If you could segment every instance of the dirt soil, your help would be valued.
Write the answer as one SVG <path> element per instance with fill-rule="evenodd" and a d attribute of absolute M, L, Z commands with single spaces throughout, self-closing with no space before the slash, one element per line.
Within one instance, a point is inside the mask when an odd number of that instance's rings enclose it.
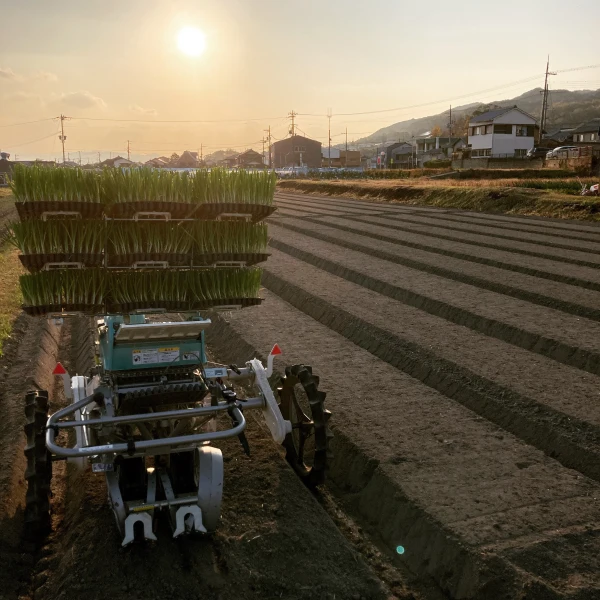
<path fill-rule="evenodd" d="M 211 537 L 173 541 L 166 521 L 160 524 L 157 543 L 123 548 L 108 505 L 103 477 L 56 462 L 53 480 L 53 532 L 41 548 L 35 548 L 20 539 L 24 491 L 22 448 L 22 401 L 25 390 L 35 386 L 52 390 L 52 411 L 65 404 L 61 381 L 46 377 L 58 359 L 74 374 L 90 364 L 91 349 L 88 323 L 84 319 L 70 320 L 59 330 L 42 333 L 48 327 L 43 320 L 22 316 L 15 331 L 24 332 L 12 342 L 4 360 L 10 392 L 2 397 L 3 414 L 11 416 L 11 425 L 1 430 L 0 441 L 3 459 L 14 462 L 11 476 L 0 479 L 3 504 L 0 555 L 4 568 L 0 569 L 1 600 L 50 599 L 72 600 L 86 596 L 101 600 L 133 598 L 190 600 L 204 598 L 223 600 L 265 598 L 320 599 L 396 599 L 442 598 L 435 584 L 427 578 L 417 579 L 401 565 L 396 567 L 388 551 L 373 544 L 362 530 L 325 490 L 316 497 L 307 490 L 287 464 L 258 415 L 248 413 L 251 457 L 244 455 L 238 440 L 222 442 L 226 468 L 221 528 Z M 36 355 L 33 348 L 42 335 L 42 348 Z M 228 358 L 214 354 L 215 360 Z M 44 380 L 32 381 L 38 374 Z M 2 474 L 10 473 L 3 465 Z"/>

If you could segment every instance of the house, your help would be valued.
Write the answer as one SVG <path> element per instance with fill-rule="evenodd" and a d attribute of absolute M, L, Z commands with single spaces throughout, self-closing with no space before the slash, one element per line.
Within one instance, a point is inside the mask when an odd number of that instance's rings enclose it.
<path fill-rule="evenodd" d="M 415 150 L 415 146 L 409 142 L 399 142 L 390 145 L 386 149 L 386 154 L 385 158 L 386 166 L 390 168 L 408 168 L 412 166 Z"/>
<path fill-rule="evenodd" d="M 217 162 L 218 166 L 221 166 L 227 168 L 232 168 L 236 166 L 237 165 L 237 161 L 238 155 L 236 154 L 222 159 Z"/>
<path fill-rule="evenodd" d="M 463 138 L 457 137 L 426 137 L 428 138 L 417 139 L 416 142 L 417 165 L 422 167 L 427 162 L 438 160 L 447 160 L 452 158 L 453 153 L 466 146 L 466 142 Z"/>
<path fill-rule="evenodd" d="M 596 118 L 581 125 L 573 130 L 572 134 L 574 143 L 600 143 L 600 118 Z"/>
<path fill-rule="evenodd" d="M 169 161 L 170 160 L 163 158 L 165 157 L 159 157 L 148 160 L 144 164 L 144 165 L 149 167 L 156 168 L 163 168 L 168 167 L 170 166 Z"/>
<path fill-rule="evenodd" d="M 107 159 L 101 162 L 99 166 L 104 167 L 115 167 L 113 168 L 130 167 L 136 164 L 132 161 L 120 156 L 115 157 Z"/>
<path fill-rule="evenodd" d="M 341 153 L 340 149 L 336 148 L 331 148 L 327 147 L 322 149 L 322 167 L 327 168 L 329 167 L 334 168 L 341 168 Z"/>
<path fill-rule="evenodd" d="M 361 163 L 361 158 L 360 151 L 356 150 L 340 150 L 340 158 L 341 166 L 345 168 L 355 168 L 360 167 Z"/>
<path fill-rule="evenodd" d="M 169 166 L 172 168 L 197 168 L 199 165 L 197 152 L 192 152 L 185 150 L 180 157 L 171 162 Z"/>
<path fill-rule="evenodd" d="M 486 157 L 496 157 L 501 158 L 524 157 L 529 149 L 534 147 L 536 139 L 539 139 L 539 128 L 534 117 L 514 106 L 489 111 L 470 119 L 468 133 L 468 144 L 471 146 L 471 158 Z"/>
<path fill-rule="evenodd" d="M 299 135 L 295 135 L 276 142 L 272 145 L 273 160 L 272 164 L 274 168 L 282 168 L 288 166 L 306 166 L 310 168 L 320 168 L 322 160 L 322 146 L 321 142 Z"/>
<path fill-rule="evenodd" d="M 264 162 L 263 155 L 254 150 L 250 149 L 237 155 L 237 166 L 241 168 L 264 168 Z"/>
<path fill-rule="evenodd" d="M 577 128 L 574 126 L 564 126 L 545 135 L 541 141 L 539 146 L 551 148 L 571 144 L 573 141 L 574 130 Z"/>

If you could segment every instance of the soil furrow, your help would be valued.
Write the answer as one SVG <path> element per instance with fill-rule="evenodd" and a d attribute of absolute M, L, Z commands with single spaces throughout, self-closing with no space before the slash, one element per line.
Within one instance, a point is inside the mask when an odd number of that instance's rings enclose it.
<path fill-rule="evenodd" d="M 548 220 L 542 223 L 537 222 L 541 217 L 518 218 L 514 217 L 497 217 L 493 215 L 485 215 L 468 213 L 464 211 L 421 210 L 420 207 L 413 207 L 409 210 L 396 210 L 392 212 L 395 205 L 389 205 L 389 214 L 401 215 L 406 214 L 423 214 L 432 219 L 462 223 L 476 224 L 485 227 L 545 234 L 565 239 L 597 241 L 600 234 L 600 227 L 589 226 L 589 231 L 581 224 L 581 229 L 575 229 L 575 221 L 569 229 L 554 225 Z M 276 198 L 295 202 L 296 206 L 304 206 L 304 200 L 309 197 L 310 206 L 321 206 L 342 209 L 349 209 L 366 202 L 359 200 L 343 200 L 335 197 L 323 199 L 303 196 L 285 195 L 278 194 Z M 373 203 L 383 209 L 386 203 Z"/>
<path fill-rule="evenodd" d="M 440 255 L 494 267 L 580 287 L 591 290 L 600 291 L 600 273 L 596 269 L 582 268 L 575 269 L 546 259 L 519 260 L 518 256 L 500 251 L 489 251 L 458 243 L 448 243 L 442 240 L 431 241 L 433 245 L 421 243 L 419 235 L 392 237 L 382 232 L 380 226 L 373 226 L 358 222 L 352 226 L 337 221 L 331 218 L 309 218 L 302 220 L 317 225 L 323 225 L 358 236 L 365 237 Z M 574 277 L 573 272 L 584 275 L 584 277 Z M 298 218 L 298 215 L 290 214 L 289 217 Z"/>
<path fill-rule="evenodd" d="M 427 226 L 437 230 L 473 234 L 481 234 L 488 238 L 513 241 L 547 247 L 553 249 L 560 249 L 578 252 L 592 253 L 597 254 L 600 250 L 600 243 L 596 243 L 579 239 L 579 244 L 567 244 L 559 243 L 550 235 L 531 233 L 525 236 L 513 236 L 504 234 L 496 229 L 474 224 L 469 227 L 461 227 L 454 224 L 449 224 L 435 217 L 414 215 L 397 215 L 387 213 L 386 219 L 393 223 L 402 223 L 408 225 L 414 225 L 417 232 L 419 226 Z M 297 209 L 297 205 L 292 202 L 279 201 L 278 206 L 289 209 Z M 332 209 L 322 213 L 338 215 L 351 214 L 345 211 Z M 319 205 L 304 203 L 309 210 L 320 209 Z M 374 211 L 368 215 L 377 218 L 381 217 Z"/>
<path fill-rule="evenodd" d="M 272 257 L 269 272 L 291 284 L 305 289 L 322 300 L 404 340 L 415 344 L 444 359 L 494 382 L 505 390 L 511 390 L 527 398 L 532 398 L 569 418 L 574 417 L 579 420 L 600 427 L 600 406 L 597 402 L 599 394 L 597 377 L 544 357 L 533 355 L 525 350 L 452 323 L 347 280 L 329 273 L 282 252 L 275 250 Z M 567 396 L 563 391 L 566 387 L 571 391 Z"/>
<path fill-rule="evenodd" d="M 379 259 L 371 259 L 353 251 L 345 251 L 334 245 L 308 240 L 306 246 L 321 250 L 318 255 L 293 246 L 286 245 L 285 252 L 318 268 L 438 317 L 508 343 L 596 375 L 600 375 L 600 354 L 595 331 L 600 327 L 593 322 L 561 314 L 551 309 L 535 308 L 523 302 L 510 300 L 499 295 L 449 281 L 443 282 L 434 277 L 400 267 L 392 269 Z M 551 327 L 556 337 L 546 335 L 547 327 Z M 527 329 L 522 328 L 522 323 L 527 323 Z M 301 246 L 302 242 L 295 241 L 296 246 Z M 332 260 L 325 259 L 320 256 L 329 256 Z M 366 274 L 376 273 L 378 278 Z M 499 313 L 503 319 L 495 318 Z"/>
<path fill-rule="evenodd" d="M 450 279 L 537 304 L 593 320 L 600 321 L 600 309 L 592 307 L 600 306 L 600 299 L 595 292 L 568 287 L 563 293 L 564 297 L 572 297 L 578 293 L 582 295 L 589 294 L 589 305 L 586 306 L 555 297 L 549 296 L 504 284 L 499 282 L 506 272 L 490 268 L 491 273 L 486 273 L 489 279 L 476 275 L 449 269 L 439 265 L 424 262 L 396 253 L 391 252 L 362 244 L 358 244 L 345 239 L 334 230 L 328 231 L 323 227 L 321 232 L 317 228 L 309 229 L 296 225 L 300 220 L 292 222 L 279 220 L 274 225 L 323 241 L 335 244 L 367 255 L 445 278 Z M 544 281 L 521 282 L 526 286 L 528 282 L 533 289 L 544 287 Z M 463 265 L 457 265 L 468 271 L 470 263 Z M 278 242 L 271 240 L 271 246 L 276 247 Z M 387 243 L 379 241 L 379 248 Z M 563 288 L 559 288 L 555 293 L 563 292 Z M 550 285 L 550 289 L 560 287 Z M 447 262 L 453 260 L 446 257 Z"/>
<path fill-rule="evenodd" d="M 268 290 L 327 327 L 387 363 L 467 408 L 557 460 L 567 467 L 576 470 L 600 482 L 600 465 L 596 462 L 600 454 L 600 425 L 574 417 L 515 391 L 437 354 L 415 342 L 401 337 L 317 296 L 271 272 L 266 272 L 265 285 Z"/>
<path fill-rule="evenodd" d="M 443 234 L 443 228 L 422 226 L 416 227 L 405 227 L 380 220 L 376 217 L 363 217 L 345 216 L 340 218 L 350 221 L 358 221 L 383 227 L 387 229 L 415 234 L 486 248 L 505 251 L 526 256 L 531 256 L 561 262 L 594 268 L 600 268 L 600 256 L 577 251 L 565 251 L 560 254 L 554 254 L 537 251 L 538 246 L 522 243 L 513 243 L 504 245 L 499 243 L 487 243 L 486 236 L 474 234 L 470 235 L 455 236 Z"/>
<path fill-rule="evenodd" d="M 302 289 L 284 286 L 287 303 L 268 294 L 265 303 L 245 315 L 235 314 L 217 319 L 215 332 L 240 364 L 248 357 L 235 351 L 246 345 L 263 349 L 276 340 L 282 348 L 286 362 L 310 362 L 329 386 L 328 404 L 335 416 L 334 461 L 330 476 L 347 492 L 348 502 L 372 524 L 389 546 L 403 545 L 406 551 L 402 558 L 417 571 L 431 574 L 452 597 L 497 600 L 504 597 L 565 598 L 576 592 L 594 594 L 598 588 L 597 581 L 586 580 L 582 589 L 563 589 L 551 568 L 531 579 L 525 561 L 518 561 L 518 551 L 526 552 L 534 542 L 520 543 L 526 534 L 536 534 L 537 542 L 549 541 L 555 520 L 566 522 L 565 537 L 585 522 L 595 531 L 595 505 L 585 479 L 580 478 L 575 489 L 565 481 L 574 474 L 508 434 L 498 430 L 461 406 L 376 358 L 377 354 L 386 354 L 386 332 L 375 332 L 370 325 L 356 326 L 356 321 L 339 309 L 330 314 L 327 307 Z M 570 567 L 577 570 L 584 559 L 584 538 L 572 541 L 581 556 L 574 551 Z M 387 354 L 386 359 L 417 361 L 425 357 L 410 350 L 401 356 L 396 351 Z M 560 557 L 545 556 L 548 567 L 558 568 Z M 277 287 L 276 277 L 268 273 L 265 278 L 269 289 Z M 503 396 L 490 395 L 489 402 L 500 403 Z M 479 549 L 484 546 L 500 548 L 483 554 Z M 332 317 L 333 330 L 322 324 Z M 484 405 L 482 394 L 473 404 Z M 357 347 L 348 339 L 356 335 Z M 479 527 L 470 525 L 479 517 Z M 432 366 L 421 362 L 422 369 Z M 513 424 L 523 422 L 512 417 Z"/>

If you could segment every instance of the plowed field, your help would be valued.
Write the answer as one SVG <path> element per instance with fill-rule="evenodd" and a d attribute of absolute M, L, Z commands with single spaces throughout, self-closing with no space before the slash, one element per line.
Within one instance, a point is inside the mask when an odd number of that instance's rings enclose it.
<path fill-rule="evenodd" d="M 270 219 L 271 251 L 264 278 L 265 304 L 219 320 L 220 338 L 232 340 L 227 351 L 242 360 L 250 351 L 266 351 L 274 340 L 283 348 L 286 362 L 311 363 L 327 383 L 329 408 L 335 413 L 334 463 L 330 477 L 349 510 L 390 546 L 404 546 L 403 560 L 415 573 L 431 575 L 448 596 L 459 598 L 600 598 L 599 552 L 600 535 L 600 227 L 580 222 L 491 215 L 278 192 L 278 212 Z"/>

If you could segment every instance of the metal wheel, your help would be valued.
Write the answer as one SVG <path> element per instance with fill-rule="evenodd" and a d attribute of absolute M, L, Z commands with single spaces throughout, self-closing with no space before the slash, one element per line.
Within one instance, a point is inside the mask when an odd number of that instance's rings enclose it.
<path fill-rule="evenodd" d="M 289 463 L 308 486 L 313 487 L 323 483 L 328 460 L 331 456 L 329 452 L 329 441 L 333 434 L 328 427 L 328 422 L 332 414 L 324 408 L 325 393 L 318 390 L 319 378 L 313 374 L 311 366 L 296 365 L 285 368 L 285 375 L 282 379 L 281 387 L 277 389 L 280 401 L 280 409 L 284 418 L 292 423 L 292 432 L 286 436 L 283 445 L 286 450 L 286 458 Z"/>
<path fill-rule="evenodd" d="M 26 423 L 24 428 L 27 440 L 24 452 L 27 460 L 25 475 L 27 482 L 26 502 L 24 520 L 25 534 L 27 538 L 34 540 L 40 539 L 50 532 L 51 528 L 50 507 L 50 488 L 52 473 L 52 467 L 51 456 L 46 447 L 45 438 L 45 428 L 48 417 L 48 391 L 33 391 L 27 393 L 25 400 L 25 407 Z"/>

